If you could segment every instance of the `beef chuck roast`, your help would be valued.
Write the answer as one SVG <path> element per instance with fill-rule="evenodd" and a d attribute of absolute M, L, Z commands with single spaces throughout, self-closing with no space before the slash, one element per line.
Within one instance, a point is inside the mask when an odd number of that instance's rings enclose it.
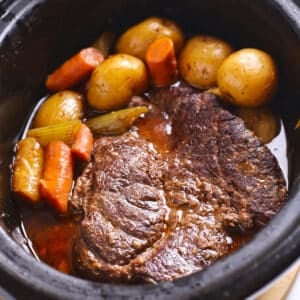
<path fill-rule="evenodd" d="M 169 122 L 172 145 L 167 151 L 159 151 L 153 143 L 140 135 L 136 129 L 119 136 L 98 138 L 94 145 L 94 158 L 77 181 L 71 203 L 74 208 L 82 211 L 83 215 L 80 233 L 75 242 L 73 252 L 73 266 L 76 271 L 87 278 L 108 282 L 155 282 L 175 279 L 201 269 L 229 252 L 231 241 L 229 227 L 239 227 L 249 229 L 266 224 L 278 211 L 286 198 L 286 191 L 284 179 L 276 160 L 270 152 L 245 126 L 242 120 L 221 107 L 214 95 L 207 93 L 198 93 L 188 87 L 171 87 L 157 90 L 150 95 L 151 102 L 157 106 Z"/>

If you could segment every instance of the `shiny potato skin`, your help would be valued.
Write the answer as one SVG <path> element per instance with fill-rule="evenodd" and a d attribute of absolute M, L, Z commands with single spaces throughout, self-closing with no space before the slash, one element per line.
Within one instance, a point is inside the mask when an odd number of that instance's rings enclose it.
<path fill-rule="evenodd" d="M 271 56 L 262 50 L 251 48 L 246 48 L 235 52 L 225 59 L 218 71 L 217 78 L 218 87 L 223 98 L 234 105 L 242 107 L 258 107 L 263 105 L 272 99 L 276 92 L 278 79 L 278 73 L 276 65 Z"/>
<path fill-rule="evenodd" d="M 34 120 L 33 127 L 37 128 L 40 127 L 44 127 L 57 124 L 61 122 L 72 120 L 79 119 L 83 116 L 83 96 L 77 92 L 69 91 L 61 91 L 49 97 L 42 105 L 39 109 L 36 116 Z"/>
<path fill-rule="evenodd" d="M 199 35 L 189 39 L 180 54 L 178 64 L 181 77 L 188 83 L 194 86 L 204 89 L 211 88 L 216 86 L 218 69 L 226 57 L 232 53 L 233 51 L 232 47 L 226 42 L 221 39 L 211 36 Z"/>
<path fill-rule="evenodd" d="M 116 52 L 129 54 L 137 57 L 145 61 L 145 55 L 148 48 L 151 43 L 157 39 L 164 37 L 168 37 L 172 40 L 174 44 L 175 51 L 177 54 L 183 46 L 184 42 L 184 36 L 182 31 L 177 24 L 172 21 L 166 19 L 155 17 L 151 17 L 129 28 L 126 32 L 121 35 L 116 44 Z"/>
<path fill-rule="evenodd" d="M 134 95 L 138 95 L 146 91 L 148 87 L 148 75 L 146 67 L 142 60 L 130 55 L 124 54 L 117 54 L 108 58 L 100 65 L 96 68 L 92 75 L 88 85 L 87 99 L 90 106 L 99 110 L 111 110 L 126 106 L 130 100 Z"/>

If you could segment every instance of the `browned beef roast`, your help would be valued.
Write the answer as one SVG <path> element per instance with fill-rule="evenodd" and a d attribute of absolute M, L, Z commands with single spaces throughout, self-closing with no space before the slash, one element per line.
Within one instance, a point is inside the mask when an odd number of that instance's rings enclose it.
<path fill-rule="evenodd" d="M 98 138 L 94 146 L 94 159 L 77 181 L 72 201 L 73 207 L 83 210 L 83 218 L 80 233 L 74 245 L 73 262 L 74 269 L 86 278 L 112 282 L 155 282 L 174 279 L 204 268 L 229 251 L 231 242 L 229 227 L 239 227 L 250 229 L 258 225 L 263 225 L 278 212 L 286 197 L 285 183 L 280 169 L 274 157 L 245 126 L 243 121 L 221 107 L 214 95 L 207 93 L 197 94 L 191 88 L 174 87 L 157 90 L 150 96 L 150 100 L 163 112 L 165 117 L 169 120 L 173 144 L 169 151 L 159 152 L 153 144 L 140 136 L 136 129 L 119 136 Z"/>

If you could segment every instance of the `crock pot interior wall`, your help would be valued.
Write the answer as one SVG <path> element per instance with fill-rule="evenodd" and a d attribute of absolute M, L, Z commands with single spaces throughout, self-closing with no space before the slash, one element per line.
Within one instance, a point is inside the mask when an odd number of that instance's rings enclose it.
<path fill-rule="evenodd" d="M 281 6 L 283 2 L 288 9 L 290 1 L 253 1 L 223 0 L 196 1 L 189 0 L 157 1 L 125 1 L 117 0 L 103 1 L 91 0 L 61 1 L 57 0 L 45 1 L 15 1 L 12 7 L 1 16 L 0 23 L 0 105 L 0 152 L 2 163 L 0 171 L 1 187 L 0 195 L 2 214 L 6 208 L 1 231 L 1 253 L 9 256 L 5 263 L 4 256 L 0 256 L 0 264 L 3 270 L 0 281 L 15 293 L 39 297 L 37 293 L 45 293 L 50 297 L 62 296 L 81 299 L 83 294 L 93 296 L 143 296 L 156 295 L 155 298 L 163 298 L 182 299 L 188 295 L 194 296 L 201 295 L 206 299 L 237 298 L 243 297 L 254 291 L 269 280 L 294 260 L 300 243 L 299 230 L 295 232 L 295 226 L 299 228 L 299 218 L 295 214 L 294 208 L 299 207 L 299 197 L 295 197 L 299 188 L 298 179 L 300 160 L 294 154 L 299 152 L 300 141 L 296 142 L 296 134 L 293 129 L 296 118 L 299 99 L 300 73 L 300 52 L 299 29 L 295 20 L 287 19 L 289 15 Z M 95 284 L 63 275 L 37 262 L 24 251 L 20 245 L 19 222 L 9 191 L 9 161 L 13 145 L 19 135 L 22 124 L 38 99 L 45 94 L 44 83 L 47 74 L 67 57 L 82 47 L 89 45 L 102 31 L 110 30 L 118 32 L 144 18 L 153 15 L 165 16 L 177 21 L 188 34 L 198 33 L 213 34 L 224 38 L 237 47 L 256 47 L 264 49 L 274 56 L 280 67 L 280 89 L 277 104 L 282 112 L 287 127 L 291 148 L 292 171 L 291 175 L 292 199 L 276 219 L 249 244 L 241 250 L 204 271 L 174 282 L 155 286 L 138 286 L 125 287 Z M 278 255 L 272 258 L 271 248 Z M 22 288 L 16 290 L 14 286 L 22 284 Z M 9 204 L 5 209 L 4 203 Z M 292 248 L 286 249 L 287 244 Z M 16 244 L 12 239 L 18 240 Z"/>

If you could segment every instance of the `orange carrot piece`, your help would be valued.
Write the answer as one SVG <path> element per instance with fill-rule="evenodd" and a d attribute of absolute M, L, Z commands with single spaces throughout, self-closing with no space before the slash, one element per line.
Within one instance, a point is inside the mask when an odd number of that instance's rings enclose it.
<path fill-rule="evenodd" d="M 88 162 L 90 159 L 93 146 L 93 136 L 91 130 L 84 124 L 82 124 L 79 128 L 75 136 L 74 142 L 71 148 L 71 151 L 73 155 L 81 160 Z"/>
<path fill-rule="evenodd" d="M 73 179 L 73 164 L 71 150 L 66 144 L 61 141 L 53 141 L 48 144 L 45 150 L 44 164 L 44 168 L 42 178 L 40 181 L 40 193 L 43 199 L 58 212 L 62 214 L 67 213 L 68 207 L 68 203 L 70 192 L 72 187 Z"/>
<path fill-rule="evenodd" d="M 150 73 L 153 85 L 158 87 L 170 85 L 176 81 L 178 77 L 177 61 L 176 60 L 173 42 L 169 37 L 165 37 L 155 40 L 148 48 L 146 54 L 146 62 L 149 68 Z"/>
<path fill-rule="evenodd" d="M 104 57 L 100 51 L 94 48 L 90 47 L 82 50 L 78 53 L 69 59 L 51 74 L 48 77 L 46 83 L 47 88 L 52 91 L 58 91 L 68 89 L 72 87 L 88 76 L 104 59 Z"/>

